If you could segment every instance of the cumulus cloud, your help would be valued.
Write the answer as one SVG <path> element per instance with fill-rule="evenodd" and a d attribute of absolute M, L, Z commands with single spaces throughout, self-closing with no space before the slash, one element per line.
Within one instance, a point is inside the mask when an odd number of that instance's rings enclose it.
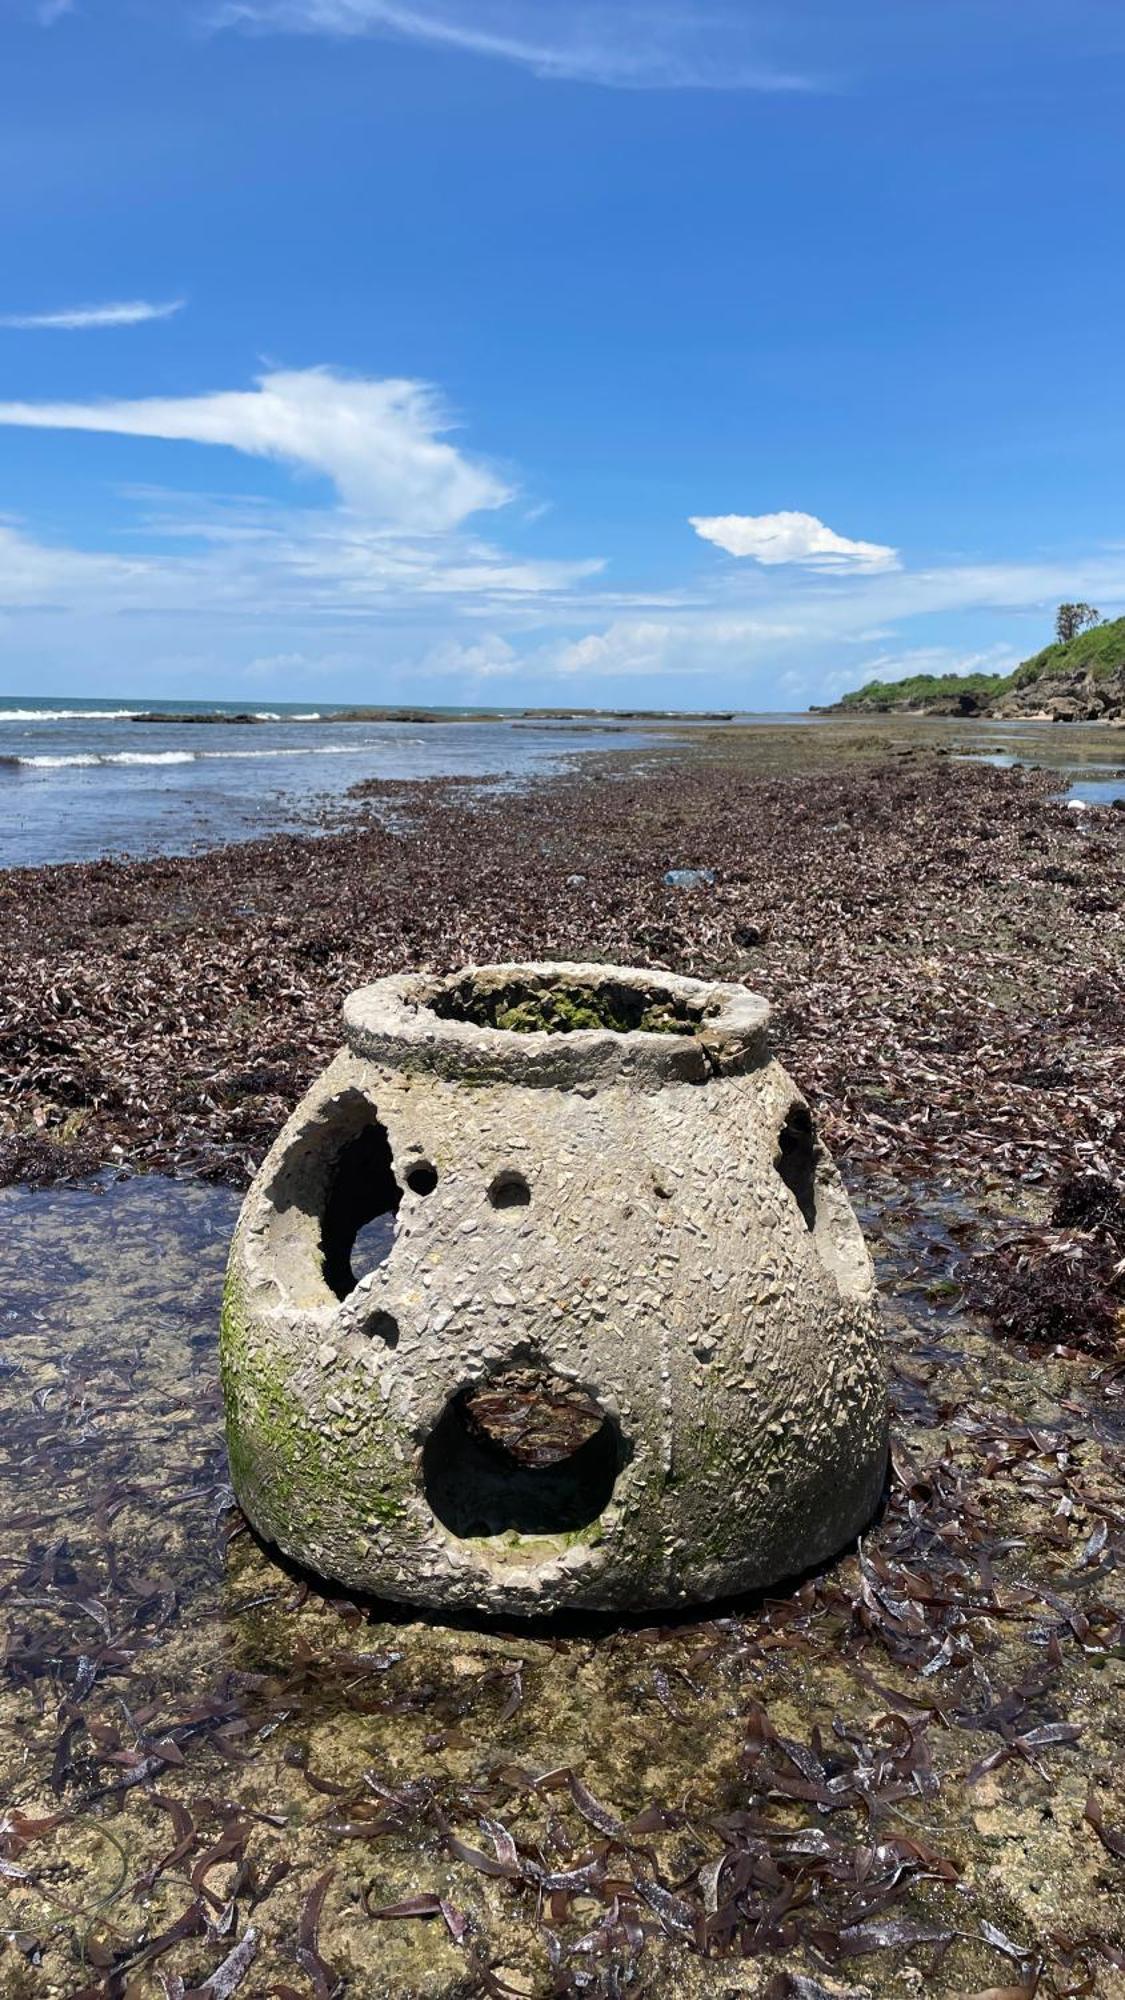
<path fill-rule="evenodd" d="M 226 446 L 247 454 L 283 462 L 329 478 L 342 501 L 368 519 L 413 532 L 445 532 L 478 511 L 503 507 L 515 494 L 493 469 L 464 455 L 440 435 L 450 424 L 433 389 L 418 381 L 352 379 L 323 368 L 263 374 L 254 389 L 184 397 L 86 403 L 0 403 L 0 424 L 107 433 Z"/>
<path fill-rule="evenodd" d="M 750 558 L 765 566 L 793 564 L 825 571 L 869 573 L 899 568 L 898 552 L 890 547 L 840 536 L 812 515 L 794 510 L 756 516 L 730 515 L 715 517 L 691 517 L 690 524 L 698 535 L 736 558 Z"/>
<path fill-rule="evenodd" d="M 155 303 L 142 300 L 133 300 L 44 312 L 0 315 L 0 327 L 11 329 L 42 329 L 77 330 L 124 327 L 171 318 L 183 309 L 184 300 Z"/>
<path fill-rule="evenodd" d="M 549 8 L 539 0 L 431 0 L 423 6 L 412 0 L 220 0 L 211 17 L 217 26 L 405 39 L 520 65 L 547 79 L 593 83 L 610 88 L 799 91 L 816 87 L 812 79 L 761 59 L 754 51 L 746 23 L 736 12 L 711 9 L 703 19 L 687 4 L 660 4 L 660 0 L 591 4 L 591 0 L 554 0 Z"/>

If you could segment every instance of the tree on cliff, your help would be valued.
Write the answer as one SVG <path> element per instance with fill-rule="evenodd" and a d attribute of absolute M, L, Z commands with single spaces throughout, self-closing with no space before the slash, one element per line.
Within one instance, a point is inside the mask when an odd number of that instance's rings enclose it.
<path fill-rule="evenodd" d="M 1066 643 L 1083 631 L 1101 622 L 1101 614 L 1092 606 L 1079 602 L 1065 602 L 1059 605 L 1056 617 L 1056 633 L 1059 643 Z"/>

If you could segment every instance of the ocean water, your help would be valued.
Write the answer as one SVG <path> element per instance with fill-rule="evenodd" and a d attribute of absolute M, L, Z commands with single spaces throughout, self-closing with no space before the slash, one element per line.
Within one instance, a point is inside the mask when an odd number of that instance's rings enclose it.
<path fill-rule="evenodd" d="M 613 724 L 520 721 L 518 711 L 467 721 L 450 709 L 433 721 L 343 721 L 340 706 L 304 704 L 262 705 L 255 722 L 141 722 L 140 713 L 242 715 L 246 704 L 127 701 L 0 696 L 0 868 L 124 855 L 179 853 L 314 825 L 325 802 L 346 811 L 348 787 L 361 780 L 465 776 L 493 784 L 551 773 L 581 751 L 631 747 L 642 740 L 637 733 Z"/>
<path fill-rule="evenodd" d="M 181 854 L 277 832 L 316 830 L 329 807 L 335 824 L 352 809 L 348 787 L 368 778 L 402 781 L 454 776 L 499 786 L 557 772 L 586 751 L 633 749 L 671 740 L 649 716 L 644 727 L 608 715 L 550 719 L 515 709 L 490 711 L 483 719 L 468 710 L 434 710 L 434 720 L 348 721 L 343 705 L 263 703 L 252 723 L 233 719 L 247 712 L 245 704 L 78 699 L 0 695 L 0 869 L 122 855 Z M 1125 731 L 1075 724 L 905 721 L 903 741 L 942 744 L 957 754 L 1008 766 L 1021 762 L 1058 771 L 1061 796 L 1095 806 L 1125 798 Z M 819 727 L 839 720 L 812 714 L 739 712 L 733 724 Z M 141 714 L 227 716 L 221 721 L 140 721 Z M 694 721 L 711 730 L 714 717 L 678 717 L 671 726 L 678 735 Z"/>

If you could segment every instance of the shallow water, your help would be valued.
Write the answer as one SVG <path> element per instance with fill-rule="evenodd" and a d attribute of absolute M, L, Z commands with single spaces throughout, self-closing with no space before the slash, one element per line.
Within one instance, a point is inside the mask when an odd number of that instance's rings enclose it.
<path fill-rule="evenodd" d="M 1109 805 L 1125 797 L 1125 729 L 1103 725 L 988 722 L 969 719 L 956 723 L 959 759 L 1008 768 L 1024 765 L 1055 772 L 1065 781 L 1058 796 L 1091 804 Z"/>
<path fill-rule="evenodd" d="M 366 2000 L 448 2000 L 470 1995 L 758 1996 L 776 1963 L 876 1994 L 1005 1986 L 1041 1955 L 1053 1970 L 1045 1995 L 1110 1971 L 1100 1950 L 1125 1947 L 1121 1873 L 1081 1817 L 1091 1780 L 1111 1826 L 1125 1819 L 1125 1664 L 1118 1569 L 1125 1509 L 1117 1388 L 1088 1364 L 1028 1363 L 964 1323 L 951 1296 L 963 1237 L 983 1220 L 942 1190 L 868 1187 L 863 1218 L 880 1250 L 900 1456 L 900 1487 L 864 1545 L 803 1586 L 663 1629 L 471 1629 L 335 1599 L 273 1560 L 230 1508 L 217 1383 L 216 1321 L 226 1244 L 239 1199 L 228 1190 L 149 1178 L 90 1188 L 0 1192 L 0 1610 L 6 1637 L 0 1700 L 5 1908 L 0 1919 L 0 1985 L 6 1995 L 161 2000 L 229 1968 L 209 1994 L 352 1994 Z"/>
<path fill-rule="evenodd" d="M 30 705 L 0 698 L 0 867 L 26 866 L 120 854 L 182 853 L 314 824 L 318 806 L 328 797 L 339 815 L 349 786 L 366 779 L 476 778 L 493 783 L 558 772 L 573 756 L 593 750 L 634 748 L 641 738 L 622 729 L 546 722 L 518 727 L 501 715 L 487 721 L 351 722 L 289 718 L 242 723 L 147 723 L 132 719 L 127 706 Z M 159 707 L 214 711 L 214 705 L 184 703 Z"/>
<path fill-rule="evenodd" d="M 368 778 L 402 782 L 445 776 L 501 785 L 556 773 L 576 757 L 596 751 L 665 747 L 693 727 L 691 717 L 637 726 L 590 717 L 551 720 L 498 711 L 484 720 L 461 720 L 453 710 L 430 722 L 342 722 L 328 705 L 262 707 L 256 723 L 144 723 L 134 718 L 140 704 L 0 697 L 0 869 L 115 855 L 180 854 L 282 831 L 315 829 L 327 806 L 336 825 L 354 808 L 347 788 Z M 1093 726 L 886 717 L 876 722 L 910 742 L 941 744 L 960 756 L 1006 766 L 1023 762 L 1060 772 L 1068 796 L 1101 805 L 1125 796 L 1125 731 Z M 780 714 L 736 716 L 729 725 L 700 716 L 699 728 L 719 739 L 729 729 L 865 731 L 872 719 Z M 153 711 L 217 713 L 218 703 L 151 703 Z"/>

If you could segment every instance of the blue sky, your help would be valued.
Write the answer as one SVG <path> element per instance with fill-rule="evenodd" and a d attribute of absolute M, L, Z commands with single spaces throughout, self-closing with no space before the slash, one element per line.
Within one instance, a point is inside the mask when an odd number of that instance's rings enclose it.
<path fill-rule="evenodd" d="M 1060 596 L 1125 610 L 1125 400 L 1122 396 L 1125 18 L 1111 0 L 643 0 L 0 0 L 0 670 L 3 692 L 799 708 L 877 673 L 1011 664 L 1046 641 Z"/>

